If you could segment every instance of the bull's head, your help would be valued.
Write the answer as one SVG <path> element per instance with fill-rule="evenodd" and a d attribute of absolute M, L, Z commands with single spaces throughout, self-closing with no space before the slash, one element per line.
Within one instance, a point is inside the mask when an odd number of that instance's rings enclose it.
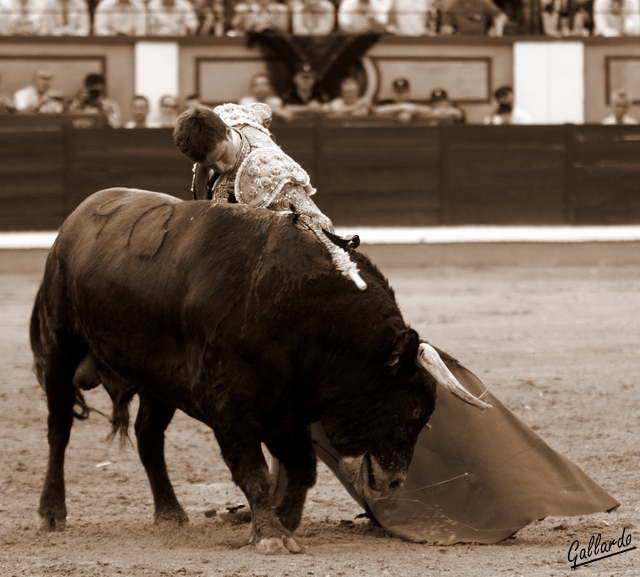
<path fill-rule="evenodd" d="M 417 333 L 409 329 L 408 333 L 414 337 L 405 340 L 399 355 L 395 352 L 387 363 L 387 391 L 373 389 L 365 405 L 368 409 L 359 414 L 354 411 L 348 425 L 343 420 L 339 427 L 331 427 L 328 422 L 325 427 L 334 447 L 341 455 L 339 465 L 342 474 L 354 487 L 361 496 L 376 496 L 402 486 L 406 476 L 418 435 L 427 423 L 435 407 L 436 382 L 465 402 L 482 409 L 491 407 L 471 395 L 455 378 L 443 362 L 435 349 L 426 343 L 419 343 Z M 406 359 L 407 349 L 413 351 L 412 359 Z M 374 398 L 375 393 L 380 393 L 379 398 Z M 413 346 L 406 341 L 414 341 Z"/>

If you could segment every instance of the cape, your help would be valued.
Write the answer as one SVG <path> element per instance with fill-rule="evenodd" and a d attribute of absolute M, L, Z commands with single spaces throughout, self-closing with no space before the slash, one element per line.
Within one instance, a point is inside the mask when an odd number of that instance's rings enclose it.
<path fill-rule="evenodd" d="M 444 362 L 462 385 L 472 394 L 491 404 L 493 408 L 482 412 L 456 398 L 439 385 L 436 407 L 427 427 L 420 433 L 404 486 L 384 496 L 368 489 L 364 498 L 341 476 L 338 466 L 338 454 L 331 446 L 319 422 L 311 426 L 316 455 L 323 460 L 358 503 L 372 514 L 381 526 L 393 534 L 408 540 L 450 545 L 457 543 L 495 543 L 509 537 L 530 523 L 548 516 L 578 516 L 614 510 L 620 504 L 576 465 L 546 444 L 543 440 L 491 394 L 477 377 L 447 354 L 439 351 Z M 277 477 L 276 496 L 283 493 L 287 478 L 281 473 Z"/>

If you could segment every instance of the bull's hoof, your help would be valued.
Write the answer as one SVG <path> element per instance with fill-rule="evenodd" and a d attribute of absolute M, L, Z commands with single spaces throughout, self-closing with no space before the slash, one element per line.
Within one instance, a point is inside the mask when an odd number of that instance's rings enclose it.
<path fill-rule="evenodd" d="M 56 517 L 53 515 L 39 516 L 38 523 L 38 529 L 45 532 L 62 531 L 66 530 L 66 523 L 67 525 L 66 517 Z"/>
<path fill-rule="evenodd" d="M 295 554 L 302 553 L 302 549 L 293 538 L 286 535 L 280 538 L 274 537 L 255 539 L 255 535 L 251 537 L 251 543 L 255 544 L 257 551 L 262 554 L 269 555 L 276 555 L 293 553 Z"/>
<path fill-rule="evenodd" d="M 157 524 L 169 523 L 181 526 L 188 524 L 189 520 L 188 516 L 184 510 L 180 509 L 176 510 L 167 510 L 154 513 L 154 523 Z"/>

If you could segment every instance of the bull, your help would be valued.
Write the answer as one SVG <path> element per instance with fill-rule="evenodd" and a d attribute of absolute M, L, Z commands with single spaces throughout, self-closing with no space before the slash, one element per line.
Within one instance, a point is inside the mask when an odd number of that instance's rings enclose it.
<path fill-rule="evenodd" d="M 44 277 L 35 300 L 30 326 L 35 373 L 47 397 L 49 459 L 38 511 L 42 530 L 62 530 L 67 522 L 63 461 L 74 417 L 87 418 L 89 411 L 82 392 L 103 385 L 112 400 L 112 433 L 128 434 L 130 400 L 138 394 L 139 408 L 134 427 L 139 455 L 152 488 L 156 521 L 188 522 L 188 517 L 178 501 L 168 477 L 164 454 L 164 433 L 177 408 L 212 428 L 233 479 L 249 500 L 252 519 L 252 541 L 262 553 L 301 551 L 292 534 L 301 520 L 306 493 L 316 480 L 316 460 L 308 426 L 319 421 L 340 459 L 340 470 L 346 480 L 362 479 L 377 491 L 389 491 L 403 483 L 417 437 L 435 408 L 436 379 L 466 401 L 482 406 L 453 379 L 435 353 L 404 321 L 387 280 L 365 256 L 349 251 L 368 287 L 363 292 L 336 270 L 327 250 L 310 231 L 297 228 L 295 215 L 203 201 L 185 202 L 164 194 L 124 189 L 110 189 L 96 193 L 83 202 L 64 223 L 48 257 Z M 276 502 L 261 443 L 282 463 L 288 480 L 286 493 Z"/>

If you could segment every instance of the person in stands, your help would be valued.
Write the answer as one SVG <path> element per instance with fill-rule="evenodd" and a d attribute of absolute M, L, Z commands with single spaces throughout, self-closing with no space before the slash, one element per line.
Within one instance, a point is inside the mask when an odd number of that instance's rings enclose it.
<path fill-rule="evenodd" d="M 611 98 L 613 111 L 611 115 L 602 120 L 602 124 L 607 125 L 636 125 L 640 122 L 635 118 L 629 115 L 629 113 L 633 105 L 633 98 L 630 92 L 625 90 L 617 90 L 619 91 L 614 91 Z"/>
<path fill-rule="evenodd" d="M 34 76 L 33 84 L 19 90 L 14 95 L 14 102 L 17 112 L 54 113 L 60 113 L 64 112 L 64 95 L 51 87 L 53 79 L 53 73 L 45 67 L 37 70 Z"/>
<path fill-rule="evenodd" d="M 69 108 L 69 112 L 75 113 L 92 114 L 102 114 L 105 116 L 108 126 L 118 129 L 121 125 L 121 114 L 119 104 L 114 100 L 110 99 L 105 96 L 105 89 L 106 85 L 104 77 L 100 74 L 92 73 L 86 76 L 84 80 L 84 88 L 80 92 L 76 99 L 72 102 Z"/>

